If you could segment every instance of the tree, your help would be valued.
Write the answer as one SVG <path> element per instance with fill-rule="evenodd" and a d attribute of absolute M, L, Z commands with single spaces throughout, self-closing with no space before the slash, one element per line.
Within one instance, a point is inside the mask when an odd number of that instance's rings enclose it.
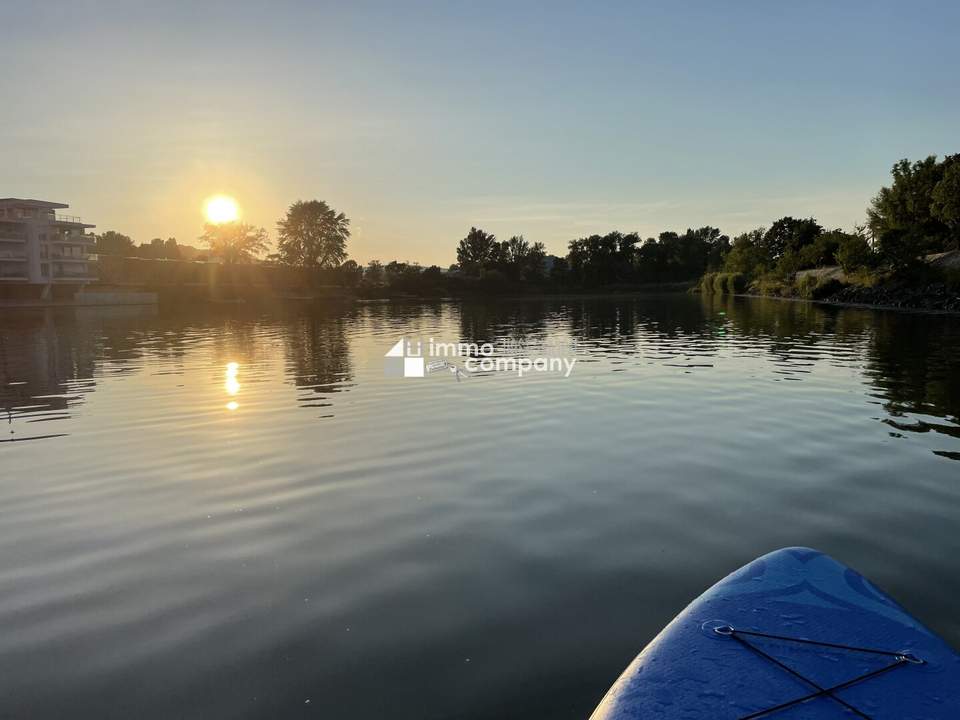
<path fill-rule="evenodd" d="M 949 228 L 952 236 L 952 244 L 955 250 L 960 242 L 960 155 L 954 155 L 943 160 L 946 166 L 942 177 L 932 191 L 932 202 L 931 209 L 933 216 Z"/>
<path fill-rule="evenodd" d="M 915 269 L 920 263 L 918 249 L 926 245 L 927 239 L 919 228 L 892 228 L 883 231 L 877 240 L 877 250 L 878 258 L 896 272 Z"/>
<path fill-rule="evenodd" d="M 767 231 L 761 227 L 738 236 L 733 240 L 730 252 L 726 256 L 723 268 L 725 272 L 734 273 L 740 273 L 750 277 L 758 276 L 768 269 L 770 261 L 764 250 L 763 241 Z"/>
<path fill-rule="evenodd" d="M 955 170 L 951 171 L 948 183 L 941 185 L 948 167 L 956 164 L 955 156 L 938 163 L 935 156 L 930 156 L 922 160 L 911 163 L 904 159 L 895 164 L 892 170 L 893 182 L 890 187 L 883 187 L 873 199 L 868 210 L 868 225 L 873 237 L 880 242 L 886 235 L 888 248 L 897 247 L 894 255 L 900 256 L 911 253 L 915 256 L 944 249 L 948 243 L 951 232 L 943 214 L 944 210 L 950 207 L 950 187 L 955 181 Z"/>
<path fill-rule="evenodd" d="M 352 259 L 346 261 L 339 266 L 338 271 L 343 285 L 347 287 L 354 288 L 359 285 L 364 273 L 362 268 Z"/>
<path fill-rule="evenodd" d="M 545 246 L 542 242 L 535 242 L 529 248 L 523 262 L 523 275 L 526 280 L 535 282 L 542 279 L 545 271 L 545 261 L 547 256 Z"/>
<path fill-rule="evenodd" d="M 147 245 L 141 244 L 140 249 L 140 256 L 151 259 L 163 259 L 165 256 L 165 248 L 163 239 L 158 237 L 151 240 L 151 242 Z"/>
<path fill-rule="evenodd" d="M 169 237 L 164 244 L 164 258 L 177 260 L 181 259 L 181 253 L 177 241 L 174 237 Z"/>
<path fill-rule="evenodd" d="M 304 202 L 299 200 L 290 206 L 285 217 L 278 221 L 278 256 L 282 262 L 297 266 L 326 268 L 339 266 L 346 257 L 346 242 L 350 236 L 349 219 L 342 213 L 338 213 L 322 201 L 314 200 Z"/>
<path fill-rule="evenodd" d="M 461 240 L 457 249 L 457 259 L 462 272 L 469 275 L 480 276 L 493 267 L 500 253 L 500 249 L 495 236 L 472 226 L 466 237 Z"/>
<path fill-rule="evenodd" d="M 374 285 L 378 285 L 382 283 L 384 274 L 383 266 L 379 260 L 371 260 L 368 264 L 364 272 L 364 278 L 366 282 Z"/>
<path fill-rule="evenodd" d="M 214 224 L 206 224 L 200 240 L 206 243 L 210 249 L 210 254 L 221 259 L 227 264 L 252 262 L 260 256 L 267 248 L 268 240 L 266 230 L 238 221 L 228 223 Z"/>
<path fill-rule="evenodd" d="M 862 269 L 872 267 L 875 261 L 875 254 L 867 240 L 864 227 L 857 227 L 853 234 L 844 233 L 836 253 L 836 259 L 846 274 Z"/>
<path fill-rule="evenodd" d="M 129 237 L 118 232 L 110 230 L 96 236 L 96 252 L 100 254 L 109 255 L 129 255 L 133 254 L 134 246 L 133 240 Z"/>
<path fill-rule="evenodd" d="M 805 246 L 796 255 L 797 263 L 797 269 L 803 269 L 837 265 L 837 253 L 841 245 L 849 235 L 840 229 L 821 233 L 813 242 Z"/>
<path fill-rule="evenodd" d="M 505 244 L 505 253 L 507 262 L 516 266 L 520 266 L 526 258 L 530 250 L 529 244 L 521 234 L 510 238 Z"/>
<path fill-rule="evenodd" d="M 785 256 L 789 258 L 795 257 L 804 247 L 812 243 L 821 233 L 823 229 L 813 218 L 805 219 L 797 219 L 787 216 L 774 222 L 764 235 L 761 242 L 761 247 L 764 253 L 771 261 L 776 262 Z"/>

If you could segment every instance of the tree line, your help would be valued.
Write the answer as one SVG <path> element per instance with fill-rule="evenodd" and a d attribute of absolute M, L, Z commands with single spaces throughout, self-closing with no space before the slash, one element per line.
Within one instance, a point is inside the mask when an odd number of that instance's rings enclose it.
<path fill-rule="evenodd" d="M 203 259 L 216 259 L 229 264 L 236 263 L 268 262 L 305 267 L 328 269 L 340 267 L 346 259 L 346 243 L 350 236 L 349 219 L 341 212 L 337 212 L 320 200 L 298 201 L 289 207 L 285 215 L 277 223 L 278 238 L 277 252 L 264 256 L 269 246 L 268 234 L 264 228 L 238 221 L 205 224 L 199 239 L 207 247 Z M 159 238 L 136 246 L 129 236 L 111 230 L 96 236 L 96 251 L 101 254 L 154 259 L 185 259 L 175 238 L 170 238 L 165 241 Z"/>
<path fill-rule="evenodd" d="M 519 233 L 502 242 L 481 228 L 472 227 L 456 246 L 456 263 L 447 268 L 393 260 L 385 264 L 375 259 L 363 267 L 347 257 L 347 243 L 350 237 L 349 219 L 321 200 L 295 201 L 277 223 L 277 252 L 267 255 L 267 230 L 240 222 L 205 225 L 201 238 L 210 257 L 229 263 L 266 262 L 312 268 L 337 269 L 344 283 L 366 294 L 420 294 L 433 295 L 481 292 L 566 291 L 629 288 L 640 284 L 686 282 L 717 272 L 740 278 L 739 283 L 764 277 L 787 278 L 804 269 L 840 264 L 847 272 L 875 271 L 879 268 L 897 272 L 916 266 L 924 255 L 960 247 L 960 154 L 938 161 L 935 155 L 913 163 L 903 159 L 893 167 L 891 186 L 882 188 L 870 203 L 865 224 L 849 230 L 824 228 L 815 218 L 781 217 L 767 227 L 759 227 L 731 238 L 715 227 L 706 226 L 681 232 L 666 231 L 644 239 L 637 233 L 616 231 L 570 240 L 565 256 L 549 255 L 542 242 L 529 242 Z M 180 257 L 176 239 L 156 239 L 135 249 L 130 238 L 110 230 L 97 238 L 97 252 L 169 259 Z"/>
<path fill-rule="evenodd" d="M 868 207 L 866 224 L 847 232 L 840 229 L 826 230 L 813 219 L 780 218 L 768 228 L 759 228 L 736 237 L 724 263 L 724 270 L 755 277 L 767 274 L 786 276 L 803 269 L 840 264 L 848 272 L 884 266 L 894 271 L 906 269 L 918 263 L 924 255 L 958 249 L 960 242 L 960 155 L 952 155 L 939 162 L 934 156 L 912 163 L 904 159 L 893 166 L 893 184 L 881 189 Z"/>

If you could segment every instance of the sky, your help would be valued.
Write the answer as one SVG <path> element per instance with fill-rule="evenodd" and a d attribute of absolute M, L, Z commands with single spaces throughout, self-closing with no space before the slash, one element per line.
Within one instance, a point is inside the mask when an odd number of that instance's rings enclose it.
<path fill-rule="evenodd" d="M 915 2 L 436 2 L 78 2 L 3 3 L 4 41 L 0 46 L 0 135 L 3 139 L 0 196 L 63 201 L 99 231 L 114 229 L 142 242 L 174 236 L 182 243 L 200 245 L 203 200 L 220 192 L 237 198 L 245 222 L 265 227 L 274 239 L 277 221 L 295 200 L 323 199 L 352 220 L 348 254 L 359 262 L 394 259 L 446 266 L 455 261 L 456 243 L 475 225 L 505 239 L 517 233 L 562 256 L 570 239 L 617 229 L 647 236 L 710 224 L 733 236 L 786 215 L 816 217 L 824 226 L 849 228 L 864 220 L 866 207 L 898 159 L 960 152 L 960 58 L 955 51 L 960 4 Z"/>

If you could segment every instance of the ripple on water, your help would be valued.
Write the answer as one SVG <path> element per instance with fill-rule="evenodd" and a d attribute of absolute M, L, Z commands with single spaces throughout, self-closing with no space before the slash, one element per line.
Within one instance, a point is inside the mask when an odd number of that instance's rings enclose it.
<path fill-rule="evenodd" d="M 57 717 L 82 706 L 93 717 L 283 717 L 309 708 L 324 716 L 417 718 L 471 716 L 586 714 L 632 654 L 690 599 L 738 564 L 778 546 L 806 543 L 834 553 L 876 580 L 950 640 L 960 641 L 952 600 L 960 589 L 957 463 L 960 458 L 960 330 L 955 319 L 678 295 L 614 300 L 364 305 L 253 313 L 238 307 L 184 316 L 165 311 L 143 317 L 71 312 L 0 317 L 0 406 L 8 423 L 0 445 L 0 649 L 7 705 L 16 716 Z M 563 344 L 578 361 L 570 378 L 497 372 L 396 380 L 384 378 L 383 355 L 401 336 L 471 341 L 525 341 L 531 352 Z"/>

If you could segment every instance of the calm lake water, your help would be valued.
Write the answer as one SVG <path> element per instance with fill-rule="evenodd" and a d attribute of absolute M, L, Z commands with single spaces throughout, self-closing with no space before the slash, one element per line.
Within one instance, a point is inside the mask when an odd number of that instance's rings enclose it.
<path fill-rule="evenodd" d="M 960 640 L 960 318 L 833 309 L 790 302 L 673 295 L 611 300 L 359 305 L 325 310 L 228 307 L 183 311 L 129 308 L 2 312 L 0 316 L 0 406 L 5 416 L 0 455 L 0 717 L 470 719 L 586 717 L 625 665 L 684 605 L 716 580 L 759 554 L 794 543 L 817 547 L 865 573 L 956 647 Z M 566 347 L 579 359 L 571 375 L 491 373 L 458 382 L 450 372 L 413 380 L 385 378 L 383 355 L 401 336 Z"/>

